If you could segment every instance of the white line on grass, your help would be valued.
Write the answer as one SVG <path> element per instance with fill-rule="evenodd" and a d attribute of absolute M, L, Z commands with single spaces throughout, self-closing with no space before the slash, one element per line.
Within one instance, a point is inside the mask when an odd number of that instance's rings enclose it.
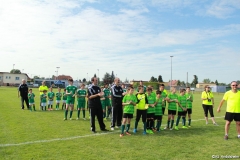
<path fill-rule="evenodd" d="M 114 132 L 104 132 L 106 133 L 101 133 L 91 134 L 87 135 L 79 136 L 64 138 L 59 138 L 47 140 L 43 140 L 33 141 L 20 143 L 12 144 L 0 144 L 0 147 L 17 146 L 24 145 L 28 144 L 41 143 L 49 142 L 58 141 L 70 140 L 75 139 L 88 137 L 97 136 L 109 134 L 116 133 Z"/>
<path fill-rule="evenodd" d="M 51 142 L 58 141 L 63 141 L 76 139 L 88 137 L 99 136 L 109 134 L 115 133 L 118 131 L 113 131 L 115 132 L 109 132 L 101 133 L 91 134 L 87 135 L 79 136 L 64 138 L 59 138 L 47 140 L 44 140 L 32 141 L 20 143 L 10 144 L 0 144 L 0 147 L 3 147 L 18 146 L 30 144 L 41 143 Z M 194 121 L 201 121 L 206 119 L 198 119 L 196 120 L 191 120 Z M 213 117 L 216 118 L 222 118 L 225 116 L 220 116 L 222 117 Z"/>

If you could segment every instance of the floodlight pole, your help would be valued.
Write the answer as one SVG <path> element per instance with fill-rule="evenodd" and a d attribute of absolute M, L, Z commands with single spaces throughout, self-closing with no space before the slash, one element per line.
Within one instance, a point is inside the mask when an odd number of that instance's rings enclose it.
<path fill-rule="evenodd" d="M 99 76 L 99 69 L 97 69 L 98 71 L 98 86 L 99 84 L 99 79 L 100 81 Z"/>
<path fill-rule="evenodd" d="M 61 67 L 56 67 L 57 69 L 57 78 L 56 78 L 58 81 L 58 69 Z"/>
<path fill-rule="evenodd" d="M 170 88 L 172 87 L 172 60 L 173 56 L 169 56 L 171 57 L 171 75 Z"/>

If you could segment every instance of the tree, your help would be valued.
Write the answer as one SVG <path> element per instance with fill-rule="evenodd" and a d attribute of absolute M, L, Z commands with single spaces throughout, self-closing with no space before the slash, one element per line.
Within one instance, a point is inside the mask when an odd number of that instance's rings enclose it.
<path fill-rule="evenodd" d="M 179 79 L 177 82 L 177 86 L 180 86 L 181 85 L 181 81 Z"/>
<path fill-rule="evenodd" d="M 95 72 L 94 77 L 96 78 L 97 77 Z"/>
<path fill-rule="evenodd" d="M 82 82 L 85 83 L 86 82 L 86 78 L 83 78 Z"/>
<path fill-rule="evenodd" d="M 33 79 L 40 79 L 40 77 L 36 76 L 34 76 Z"/>
<path fill-rule="evenodd" d="M 16 74 L 21 74 L 21 71 L 18 69 L 13 69 L 9 72 L 11 73 Z"/>
<path fill-rule="evenodd" d="M 55 80 L 54 79 L 56 78 L 53 74 L 51 79 Z"/>
<path fill-rule="evenodd" d="M 191 85 L 196 87 L 196 84 L 198 84 L 198 79 L 197 75 L 194 75 L 194 78 L 191 84 Z"/>
<path fill-rule="evenodd" d="M 79 80 L 80 84 L 82 82 L 80 78 Z"/>
<path fill-rule="evenodd" d="M 222 86 L 226 86 L 228 84 L 224 83 L 220 83 L 217 85 Z"/>
<path fill-rule="evenodd" d="M 106 72 L 103 78 L 103 83 L 106 84 L 112 84 L 113 80 L 111 75 L 110 74 Z"/>
<path fill-rule="evenodd" d="M 156 78 L 152 76 L 150 79 L 150 82 L 157 82 L 158 81 L 157 78 Z"/>
<path fill-rule="evenodd" d="M 162 76 L 160 74 L 158 77 L 158 82 L 163 82 Z"/>
<path fill-rule="evenodd" d="M 129 80 L 126 78 L 124 82 L 125 83 L 129 83 Z"/>
<path fill-rule="evenodd" d="M 215 84 L 218 86 L 219 85 L 218 81 L 216 79 Z"/>
<path fill-rule="evenodd" d="M 206 79 L 205 80 L 204 78 L 203 83 L 210 83 L 212 81 L 208 78 Z"/>
<path fill-rule="evenodd" d="M 181 86 L 186 86 L 185 82 L 183 80 L 181 83 Z"/>
<path fill-rule="evenodd" d="M 115 78 L 114 72 L 112 70 L 111 79 L 111 83 L 113 83 Z"/>
<path fill-rule="evenodd" d="M 190 87 L 190 83 L 187 82 L 185 85 L 186 87 Z"/>

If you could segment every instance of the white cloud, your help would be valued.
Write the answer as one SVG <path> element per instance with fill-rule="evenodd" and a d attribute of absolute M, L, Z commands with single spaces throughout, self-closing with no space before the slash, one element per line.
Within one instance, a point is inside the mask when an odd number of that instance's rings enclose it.
<path fill-rule="evenodd" d="M 204 10 L 200 11 L 201 13 L 206 15 L 211 16 L 218 18 L 227 18 L 231 17 L 234 12 L 240 9 L 240 1 L 232 0 L 214 0 L 211 4 L 206 6 Z"/>
<path fill-rule="evenodd" d="M 4 2 L 0 7 L 0 35 L 1 39 L 0 48 L 0 52 L 3 62 L 0 66 L 1 71 L 9 71 L 14 63 L 16 68 L 23 69 L 28 73 L 35 75 L 52 76 L 55 72 L 57 66 L 60 66 L 59 74 L 69 74 L 76 78 L 86 78 L 88 72 L 89 78 L 99 69 L 101 78 L 105 72 L 114 71 L 119 77 L 131 79 L 141 79 L 148 80 L 152 76 L 162 75 L 164 80 L 168 80 L 170 76 L 170 55 L 174 55 L 174 77 L 178 78 L 185 77 L 186 70 L 185 67 L 190 68 L 197 63 L 201 63 L 205 60 L 200 55 L 197 59 L 195 54 L 190 53 L 194 50 L 186 47 L 200 43 L 205 44 L 215 38 L 220 38 L 234 34 L 239 34 L 240 30 L 240 24 L 225 25 L 217 28 L 195 29 L 162 29 L 160 25 L 158 29 L 151 27 L 155 24 L 145 15 L 150 11 L 144 7 L 139 7 L 132 9 L 127 9 L 123 7 L 113 14 L 113 13 L 104 12 L 91 6 L 83 7 L 84 2 L 68 1 L 50 1 L 42 2 L 32 1 L 29 3 L 26 1 L 16 1 Z M 221 54 L 226 51 L 231 52 L 236 56 L 236 50 L 230 50 L 224 49 Z M 179 2 L 175 1 L 170 6 L 179 6 Z M 184 64 L 186 60 L 190 59 L 189 65 Z M 211 54 L 216 57 L 218 50 Z M 132 1 L 136 5 L 142 1 Z M 101 1 L 88 1 L 90 3 L 99 2 Z M 182 1 L 181 4 L 189 3 L 187 1 Z M 162 3 L 167 5 L 167 1 L 161 1 Z M 77 12 L 73 12 L 74 8 L 78 8 Z M 196 69 L 197 71 L 202 72 L 202 69 Z M 182 46 L 187 46 L 182 50 Z M 168 51 L 165 47 L 169 47 Z"/>

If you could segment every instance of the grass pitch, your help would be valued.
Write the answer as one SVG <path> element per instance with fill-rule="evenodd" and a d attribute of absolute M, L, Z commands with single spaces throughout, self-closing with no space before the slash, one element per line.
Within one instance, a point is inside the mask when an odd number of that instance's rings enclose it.
<path fill-rule="evenodd" d="M 183 159 L 195 160 L 210 159 L 215 156 L 220 158 L 227 155 L 232 156 L 240 156 L 240 140 L 236 138 L 237 136 L 234 122 L 232 123 L 229 134 L 229 141 L 223 140 L 225 122 L 223 118 L 225 113 L 225 107 L 222 107 L 221 113 L 216 112 L 217 106 L 222 98 L 223 94 L 214 93 L 216 106 L 214 110 L 216 121 L 220 126 L 214 126 L 209 122 L 206 126 L 201 105 L 200 93 L 194 93 L 194 98 L 192 120 L 192 127 L 188 129 L 181 129 L 181 122 L 179 125 L 179 131 L 173 130 L 166 130 L 150 135 L 142 135 L 142 126 L 139 122 L 139 132 L 130 136 L 119 137 L 120 129 L 108 132 L 101 132 L 96 121 L 97 134 L 90 133 L 90 125 L 89 118 L 85 122 L 82 118 L 82 111 L 81 114 L 81 120 L 76 121 L 77 110 L 73 112 L 73 121 L 63 121 L 64 115 L 64 111 L 39 111 L 39 93 L 37 89 L 32 89 L 36 96 L 35 101 L 37 112 L 31 112 L 28 110 L 22 110 L 20 106 L 20 100 L 17 96 L 17 88 L 0 87 L 0 115 L 1 119 L 0 126 L 0 159 L 21 159 L 25 160 L 32 159 L 56 159 L 60 160 L 85 159 L 137 159 L 172 159 L 176 160 Z M 166 113 L 163 117 L 162 127 L 166 126 L 167 118 Z M 104 122 L 109 130 L 110 120 Z M 131 124 L 131 132 L 134 125 L 135 117 Z M 85 115 L 88 117 L 88 111 Z"/>

